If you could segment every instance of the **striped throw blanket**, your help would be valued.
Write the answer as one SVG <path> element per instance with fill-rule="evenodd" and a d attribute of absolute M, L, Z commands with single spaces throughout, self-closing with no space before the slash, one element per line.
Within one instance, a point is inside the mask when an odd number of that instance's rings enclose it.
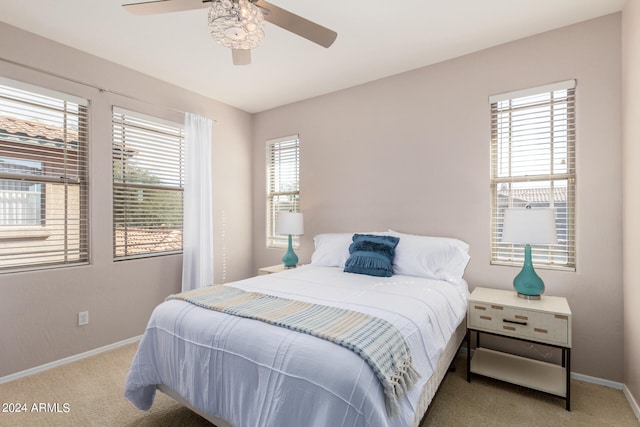
<path fill-rule="evenodd" d="M 177 299 L 186 301 L 199 306 L 233 315 L 254 319 L 324 339 L 342 346 L 356 353 L 370 366 L 381 383 L 385 394 L 387 413 L 392 416 L 396 414 L 399 402 L 419 377 L 413 366 L 408 346 L 399 331 L 387 321 L 376 317 L 342 308 L 320 305 L 253 292 L 249 292 L 223 285 L 214 285 L 170 296 L 166 299 Z"/>

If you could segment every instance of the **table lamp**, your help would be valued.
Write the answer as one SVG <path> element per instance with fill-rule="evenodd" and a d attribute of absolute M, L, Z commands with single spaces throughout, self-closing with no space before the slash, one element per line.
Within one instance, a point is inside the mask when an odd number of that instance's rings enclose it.
<path fill-rule="evenodd" d="M 524 251 L 524 264 L 522 270 L 514 279 L 513 283 L 518 296 L 527 299 L 540 299 L 545 288 L 542 280 L 536 273 L 532 264 L 531 249 L 531 244 L 557 244 L 557 236 L 554 210 L 550 208 L 536 208 L 528 207 L 524 208 L 505 208 L 502 235 L 502 242 L 525 244 Z"/>
<path fill-rule="evenodd" d="M 295 268 L 298 262 L 298 257 L 294 252 L 292 246 L 292 235 L 304 235 L 303 220 L 303 214 L 295 212 L 282 212 L 279 212 L 276 223 L 275 233 L 281 235 L 288 235 L 288 248 L 282 259 L 285 268 Z"/>

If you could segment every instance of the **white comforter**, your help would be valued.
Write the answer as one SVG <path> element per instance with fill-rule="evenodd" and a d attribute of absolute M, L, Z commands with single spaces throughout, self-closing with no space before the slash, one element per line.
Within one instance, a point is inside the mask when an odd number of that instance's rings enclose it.
<path fill-rule="evenodd" d="M 173 300 L 162 303 L 154 310 L 127 377 L 125 396 L 141 410 L 151 408 L 157 384 L 167 385 L 181 395 L 197 410 L 226 420 L 235 427 L 366 426 L 412 426 L 422 389 L 433 372 L 448 340 L 465 315 L 468 290 L 464 280 L 457 284 L 408 276 L 382 278 L 346 273 L 337 268 L 305 266 L 276 274 L 257 277 L 229 284 L 238 288 L 321 304 L 347 308 L 380 317 L 392 323 L 405 337 L 410 348 L 415 367 L 422 377 L 401 402 L 400 415 L 388 417 L 381 386 L 367 363 L 350 350 L 324 340 L 254 320 L 236 317 L 201 308 L 183 301 Z"/>

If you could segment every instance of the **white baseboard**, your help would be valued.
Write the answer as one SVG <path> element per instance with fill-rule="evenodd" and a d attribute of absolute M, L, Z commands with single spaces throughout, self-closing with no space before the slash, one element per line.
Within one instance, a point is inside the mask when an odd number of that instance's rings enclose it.
<path fill-rule="evenodd" d="M 0 377 L 0 384 L 15 380 L 24 377 L 73 362 L 92 356 L 126 345 L 139 341 L 142 336 L 139 336 L 98 348 L 62 359 L 22 371 L 2 377 Z"/>
<path fill-rule="evenodd" d="M 638 403 L 634 398 L 630 391 L 627 387 L 628 386 L 624 385 L 623 390 L 624 394 L 628 401 L 637 419 L 640 421 L 640 407 Z"/>
<path fill-rule="evenodd" d="M 621 390 L 624 388 L 624 384 L 622 383 L 591 376 L 586 375 L 573 372 L 572 371 L 571 376 L 574 379 L 582 381 L 605 386 L 616 389 Z"/>

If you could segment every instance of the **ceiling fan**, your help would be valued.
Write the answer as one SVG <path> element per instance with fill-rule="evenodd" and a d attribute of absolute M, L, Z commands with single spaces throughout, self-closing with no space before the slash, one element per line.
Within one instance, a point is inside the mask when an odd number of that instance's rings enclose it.
<path fill-rule="evenodd" d="M 174 12 L 209 7 L 209 30 L 212 36 L 221 44 L 232 49 L 232 56 L 234 65 L 245 65 L 251 63 L 251 49 L 257 47 L 264 37 L 263 21 L 269 22 L 326 48 L 332 45 L 337 36 L 336 32 L 267 2 L 263 0 L 153 0 L 122 5 L 126 10 L 137 15 L 147 15 Z"/>

